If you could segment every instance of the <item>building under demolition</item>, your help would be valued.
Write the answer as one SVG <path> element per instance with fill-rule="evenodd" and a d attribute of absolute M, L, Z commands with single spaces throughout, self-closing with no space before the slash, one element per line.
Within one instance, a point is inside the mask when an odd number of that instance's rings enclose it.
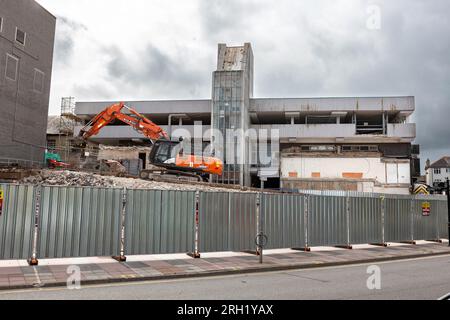
<path fill-rule="evenodd" d="M 16 0 L 14 1 L 0 1 L 0 142 L 0 163 L 15 164 L 23 166 L 43 165 L 46 142 L 46 133 L 53 54 L 56 18 L 33 0 Z"/>
<path fill-rule="evenodd" d="M 247 42 L 244 46 L 234 47 L 219 44 L 217 70 L 213 72 L 211 100 L 131 101 L 127 103 L 159 125 L 173 138 L 190 136 L 201 142 L 201 148 L 193 151 L 202 152 L 205 145 L 210 144 L 209 151 L 224 160 L 224 172 L 222 176 L 213 178 L 216 182 L 270 188 L 340 190 L 395 193 L 409 193 L 412 178 L 419 174 L 418 147 L 412 145 L 416 135 L 416 125 L 408 121 L 415 109 L 414 97 L 287 98 L 267 98 L 261 99 L 253 97 L 253 55 L 251 45 Z M 115 123 L 104 128 L 93 140 L 99 143 L 124 146 L 147 143 L 141 135 L 123 123 Z M 76 116 L 86 122 L 113 102 L 77 102 L 75 110 Z M 75 127 L 76 135 L 81 127 Z"/>

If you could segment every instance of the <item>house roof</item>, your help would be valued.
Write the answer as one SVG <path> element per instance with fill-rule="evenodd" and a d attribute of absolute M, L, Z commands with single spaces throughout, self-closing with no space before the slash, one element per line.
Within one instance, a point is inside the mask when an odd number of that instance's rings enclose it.
<path fill-rule="evenodd" d="M 426 168 L 450 168 L 450 156 L 445 156 L 433 163 L 429 166 Z"/>

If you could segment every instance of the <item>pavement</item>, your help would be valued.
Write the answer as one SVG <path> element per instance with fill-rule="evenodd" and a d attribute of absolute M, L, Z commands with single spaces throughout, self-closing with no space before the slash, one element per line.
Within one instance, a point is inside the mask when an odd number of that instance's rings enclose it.
<path fill-rule="evenodd" d="M 205 305 L 190 300 L 231 300 L 228 305 L 240 304 L 246 301 L 301 300 L 434 300 L 443 298 L 450 293 L 450 255 L 381 262 L 375 264 L 379 269 L 380 282 L 377 288 L 368 287 L 367 283 L 371 275 L 368 271 L 374 268 L 374 264 L 362 264 L 317 268 L 230 275 L 177 279 L 85 285 L 76 291 L 64 287 L 42 288 L 0 291 L 0 300 L 159 300 L 176 300 L 180 301 L 168 305 L 156 304 L 164 310 L 164 314 L 170 314 L 187 303 L 191 306 Z M 219 302 L 211 309 L 211 314 L 221 314 L 223 302 Z M 276 305 L 273 311 L 278 315 L 282 308 Z M 200 314 L 195 318 L 203 318 Z"/>
<path fill-rule="evenodd" d="M 18 260 L 0 261 L 0 290 L 55 287 L 60 286 L 66 287 L 68 282 L 74 283 L 74 277 L 79 273 L 80 286 L 87 285 L 136 281 L 160 280 L 227 275 L 262 272 L 337 266 L 437 256 L 450 255 L 450 248 L 447 242 L 437 243 L 419 241 L 417 245 L 391 244 L 387 247 L 383 247 L 367 245 L 354 246 L 353 250 L 328 247 L 312 248 L 311 252 L 296 251 L 291 249 L 265 250 L 263 264 L 259 264 L 259 257 L 251 254 L 236 252 L 202 253 L 200 260 L 192 258 L 185 254 L 163 255 L 129 256 L 126 262 L 118 262 L 109 257 L 103 257 L 39 260 L 39 266 L 27 266 L 26 261 Z"/>

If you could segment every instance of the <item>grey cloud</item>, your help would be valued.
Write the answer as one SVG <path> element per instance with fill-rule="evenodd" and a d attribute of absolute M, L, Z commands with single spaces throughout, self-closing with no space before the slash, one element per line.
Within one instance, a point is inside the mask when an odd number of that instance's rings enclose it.
<path fill-rule="evenodd" d="M 56 33 L 55 44 L 55 62 L 61 64 L 68 64 L 72 56 L 75 44 L 74 41 L 78 32 L 84 31 L 88 30 L 86 26 L 70 19 L 62 16 L 58 16 L 57 19 Z"/>
<path fill-rule="evenodd" d="M 113 99 L 115 94 L 111 90 L 107 89 L 104 85 L 98 84 L 78 84 L 73 86 L 73 92 L 76 97 L 81 97 L 85 100 L 99 100 L 99 96 L 100 97 L 105 100 L 109 99 Z"/>
<path fill-rule="evenodd" d="M 106 67 L 109 79 L 115 83 L 117 87 L 130 86 L 137 88 L 142 87 L 147 88 L 149 93 L 155 95 L 159 94 L 167 98 L 176 97 L 181 98 L 181 95 L 195 97 L 196 94 L 206 93 L 204 89 L 206 84 L 210 81 L 207 73 L 203 72 L 202 68 L 197 68 L 199 61 L 193 61 L 192 65 L 189 60 L 195 58 L 179 53 L 176 58 L 168 55 L 152 44 L 146 44 L 143 50 L 134 51 L 135 56 L 139 57 L 137 62 L 128 58 L 120 48 L 116 47 L 105 48 L 104 52 L 110 57 L 109 61 Z"/>
<path fill-rule="evenodd" d="M 216 40 L 221 37 L 226 38 L 231 33 L 235 34 L 239 33 L 243 33 L 251 27 L 249 18 L 255 16 L 265 7 L 260 1 L 252 0 L 245 1 L 235 0 L 209 0 L 207 1 L 200 1 L 198 11 L 199 9 L 200 19 L 203 26 L 202 30 L 204 36 L 208 39 L 212 39 Z"/>

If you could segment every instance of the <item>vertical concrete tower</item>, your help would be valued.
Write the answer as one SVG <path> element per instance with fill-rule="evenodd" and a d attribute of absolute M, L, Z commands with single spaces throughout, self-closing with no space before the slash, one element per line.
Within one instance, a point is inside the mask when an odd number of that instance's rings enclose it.
<path fill-rule="evenodd" d="M 224 160 L 224 174 L 220 177 L 214 177 L 216 182 L 230 184 L 236 184 L 244 186 L 250 186 L 249 142 L 249 138 L 245 135 L 250 125 L 249 111 L 250 99 L 253 95 L 253 54 L 250 42 L 243 45 L 245 46 L 227 46 L 224 44 L 218 44 L 218 55 L 217 70 L 213 72 L 212 109 L 212 126 L 213 132 L 212 145 L 215 151 L 215 155 Z"/>

